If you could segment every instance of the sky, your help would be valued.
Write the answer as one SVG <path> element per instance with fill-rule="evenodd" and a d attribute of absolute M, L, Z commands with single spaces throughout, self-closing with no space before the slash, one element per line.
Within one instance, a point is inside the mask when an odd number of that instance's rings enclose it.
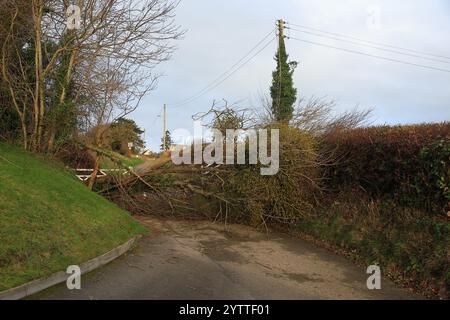
<path fill-rule="evenodd" d="M 236 63 L 265 36 L 275 28 L 276 20 L 280 18 L 288 22 L 286 31 L 286 46 L 290 59 L 299 63 L 294 75 L 294 81 L 299 97 L 307 98 L 314 96 L 337 100 L 337 112 L 356 108 L 373 108 L 372 123 L 377 124 L 399 124 L 450 121 L 450 2 L 446 0 L 314 0 L 226 0 L 182 0 L 176 12 L 176 21 L 186 32 L 184 38 L 176 43 L 178 48 L 170 60 L 159 65 L 155 71 L 162 74 L 156 89 L 145 98 L 138 109 L 131 116 L 145 131 L 145 138 L 148 148 L 158 151 L 163 131 L 161 112 L 163 104 L 167 104 L 167 129 L 171 131 L 182 128 L 193 131 L 192 114 L 209 110 L 214 100 L 225 100 L 243 107 L 261 108 L 260 96 L 269 93 L 277 43 L 273 41 L 263 50 L 238 71 L 217 87 L 190 103 L 175 108 L 177 103 L 193 96 Z M 300 32 L 292 28 L 318 33 L 295 25 L 312 28 L 436 55 L 427 57 L 440 61 L 432 61 L 421 58 L 403 55 Z M 446 72 L 397 63 L 298 41 L 292 38 L 305 40 L 364 53 L 447 70 Z M 408 50 L 408 54 L 422 55 Z M 271 34 L 261 47 L 272 38 Z M 383 47 L 394 51 L 398 49 Z"/>

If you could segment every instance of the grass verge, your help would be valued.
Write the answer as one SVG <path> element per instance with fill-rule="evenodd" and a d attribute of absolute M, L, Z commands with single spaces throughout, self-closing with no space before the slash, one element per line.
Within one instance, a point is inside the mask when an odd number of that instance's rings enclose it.
<path fill-rule="evenodd" d="M 418 209 L 399 206 L 392 201 L 384 199 L 371 199 L 365 195 L 357 192 L 344 192 L 328 201 L 324 201 L 321 206 L 315 209 L 315 214 L 300 219 L 292 231 L 307 236 L 332 250 L 345 254 L 363 266 L 367 266 L 375 264 L 381 267 L 382 273 L 403 286 L 415 289 L 429 298 L 437 298 L 448 299 L 450 290 L 450 224 L 447 218 L 429 214 Z"/>
<path fill-rule="evenodd" d="M 127 213 L 112 203 L 90 191 L 59 165 L 0 142 L 0 292 L 27 282 L 66 269 L 67 265 L 78 264 L 102 254 L 125 242 L 137 234 L 145 233 L 145 229 Z"/>
<path fill-rule="evenodd" d="M 128 168 L 130 167 L 134 167 L 141 164 L 145 162 L 143 159 L 139 158 L 130 158 L 122 155 L 116 152 L 109 150 L 101 150 L 110 157 L 117 160 L 123 168 L 124 167 Z M 104 157 L 103 162 L 102 160 L 100 164 L 101 168 L 106 169 L 116 168 L 118 166 L 111 162 L 111 160 Z"/>

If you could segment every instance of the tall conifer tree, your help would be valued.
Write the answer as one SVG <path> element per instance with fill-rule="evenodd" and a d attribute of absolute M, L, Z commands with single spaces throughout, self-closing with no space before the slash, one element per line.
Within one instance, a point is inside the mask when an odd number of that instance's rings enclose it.
<path fill-rule="evenodd" d="M 277 67 L 275 71 L 273 71 L 272 78 L 272 85 L 270 89 L 272 101 L 272 112 L 276 121 L 287 123 L 292 119 L 295 100 L 296 102 L 297 91 L 293 84 L 293 73 L 297 65 L 297 62 L 288 62 L 288 57 L 285 46 L 284 37 L 280 35 L 279 40 L 279 46 L 275 58 L 277 63 Z"/>

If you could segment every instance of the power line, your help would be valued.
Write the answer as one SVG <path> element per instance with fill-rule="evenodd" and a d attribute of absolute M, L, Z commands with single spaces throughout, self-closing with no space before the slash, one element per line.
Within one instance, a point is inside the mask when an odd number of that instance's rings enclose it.
<path fill-rule="evenodd" d="M 367 40 L 351 36 L 338 33 L 331 32 L 319 29 L 301 25 L 296 24 L 287 22 L 287 24 L 289 24 L 293 26 L 305 29 L 319 32 L 332 35 L 341 37 L 355 40 L 372 44 L 401 50 L 429 56 L 433 57 L 446 59 L 450 60 L 450 57 L 434 53 L 431 53 L 403 47 L 397 46 L 396 46 L 389 44 L 372 41 Z"/>
<path fill-rule="evenodd" d="M 162 107 L 159 112 L 154 119 L 150 127 L 154 127 L 152 126 L 156 123 L 157 119 L 161 116 Z"/>
<path fill-rule="evenodd" d="M 429 58 L 421 55 L 403 52 L 396 50 L 383 48 L 378 46 L 370 45 L 349 40 L 346 40 L 331 36 L 323 35 L 316 33 L 297 29 L 288 27 L 286 27 L 286 28 L 291 30 L 300 32 L 311 35 L 335 40 L 352 44 L 371 48 L 384 51 L 398 54 L 408 56 L 419 58 L 432 61 L 448 64 L 450 64 L 450 61 L 446 61 L 438 59 L 433 58 Z"/>
<path fill-rule="evenodd" d="M 418 64 L 416 63 L 408 62 L 396 59 L 386 57 L 370 54 L 364 52 L 343 48 L 337 47 L 321 43 L 306 40 L 293 37 L 289 37 L 289 40 L 290 39 L 307 43 L 315 45 L 334 49 L 352 53 L 366 56 L 379 59 L 403 64 L 408 65 L 424 68 L 450 73 L 450 70 L 436 67 Z"/>
<path fill-rule="evenodd" d="M 229 73 L 233 74 L 243 66 L 239 67 L 235 71 L 234 69 L 262 44 L 274 31 L 276 29 L 272 29 L 269 33 L 262 38 L 257 44 L 240 59 L 234 64 L 226 71 L 221 74 L 213 81 L 206 86 L 198 92 L 192 96 L 177 103 L 172 106 L 172 108 L 177 108 L 185 105 L 194 101 L 202 96 L 219 85 L 224 81 L 230 77 Z M 261 49 L 257 54 L 252 56 L 250 60 L 254 58 L 258 53 L 262 51 Z M 244 64 L 248 63 L 248 59 Z M 225 75 L 226 79 L 222 79 Z M 269 43 L 274 39 L 273 37 Z M 264 49 L 267 45 L 263 47 Z"/>
<path fill-rule="evenodd" d="M 254 58 L 266 48 L 274 41 L 276 37 L 273 37 L 273 38 L 259 50 L 242 64 L 235 70 L 226 77 L 202 94 L 194 99 L 194 100 L 187 102 L 183 104 L 184 105 L 194 101 L 217 87 L 227 80 L 246 65 Z M 179 105 L 179 106 L 174 107 L 175 109 L 183 105 Z"/>

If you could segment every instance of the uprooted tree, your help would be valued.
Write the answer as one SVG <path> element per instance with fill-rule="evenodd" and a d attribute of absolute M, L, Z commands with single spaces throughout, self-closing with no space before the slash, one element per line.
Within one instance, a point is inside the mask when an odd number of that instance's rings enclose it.
<path fill-rule="evenodd" d="M 353 117 L 343 115 L 330 119 L 323 119 L 306 115 L 316 110 L 319 115 L 327 102 L 319 100 L 310 100 L 317 102 L 309 104 L 304 115 L 298 115 L 298 120 L 302 120 L 302 128 L 264 121 L 256 116 L 253 110 L 230 105 L 219 106 L 214 103 L 209 111 L 194 115 L 194 120 L 201 120 L 208 129 L 216 129 L 220 132 L 224 132 L 228 129 L 239 129 L 244 130 L 242 135 L 238 135 L 231 140 L 224 139 L 220 142 L 215 138 L 209 142 L 222 143 L 225 151 L 227 143 L 235 143 L 235 148 L 240 144 L 245 144 L 246 160 L 244 164 L 223 165 L 191 164 L 174 165 L 168 156 L 160 158 L 159 162 L 139 172 L 133 172 L 128 176 L 113 177 L 99 187 L 99 192 L 130 211 L 141 214 L 175 215 L 190 218 L 199 218 L 218 219 L 224 221 L 239 221 L 263 226 L 272 221 L 287 223 L 295 222 L 311 212 L 311 208 L 316 204 L 317 198 L 324 190 L 323 169 L 335 161 L 332 153 L 320 154 L 319 147 L 321 137 L 333 127 L 337 119 L 349 127 L 360 124 L 355 119 L 360 119 L 359 113 L 352 113 Z M 279 129 L 279 157 L 280 161 L 278 174 L 271 176 L 262 176 L 260 172 L 261 164 L 254 165 L 249 163 L 249 140 L 245 133 L 245 129 Z M 320 126 L 321 130 L 307 130 L 303 128 Z M 202 151 L 208 147 L 208 141 L 204 141 Z M 190 144 L 184 148 L 191 148 L 191 156 L 194 147 Z M 302 106 L 297 112 L 305 110 Z"/>

